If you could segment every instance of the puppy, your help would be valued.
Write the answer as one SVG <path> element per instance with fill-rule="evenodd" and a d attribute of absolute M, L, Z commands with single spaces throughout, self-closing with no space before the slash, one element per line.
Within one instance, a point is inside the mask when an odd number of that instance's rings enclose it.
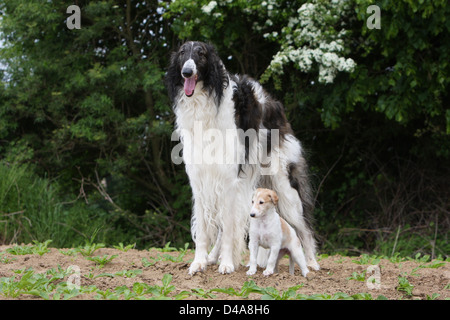
<path fill-rule="evenodd" d="M 278 197 L 275 191 L 267 189 L 258 188 L 253 196 L 251 212 L 250 228 L 249 235 L 250 265 L 247 275 L 252 275 L 256 273 L 257 267 L 257 255 L 259 246 L 270 250 L 267 266 L 263 274 L 268 276 L 278 271 L 278 265 L 279 261 L 285 254 L 289 254 L 290 258 L 289 270 L 290 274 L 294 274 L 295 262 L 299 265 L 303 276 L 305 277 L 309 271 L 306 265 L 306 261 L 300 241 L 292 227 L 282 218 L 278 214 L 276 210 L 276 205 L 278 201 Z"/>

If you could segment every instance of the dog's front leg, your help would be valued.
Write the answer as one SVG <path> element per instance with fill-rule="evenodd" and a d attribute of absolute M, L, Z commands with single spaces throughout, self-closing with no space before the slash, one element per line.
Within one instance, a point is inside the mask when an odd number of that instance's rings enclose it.
<path fill-rule="evenodd" d="M 270 254 L 268 260 L 267 266 L 263 273 L 264 276 L 268 276 L 274 273 L 275 266 L 276 266 L 280 249 L 280 244 L 274 244 L 274 245 L 270 247 Z"/>
<path fill-rule="evenodd" d="M 222 241 L 220 249 L 221 255 L 221 259 L 218 271 L 223 274 L 231 273 L 235 271 L 235 269 L 233 261 L 233 257 L 234 231 L 230 223 L 225 222 L 223 231 L 222 236 Z"/>
<path fill-rule="evenodd" d="M 209 244 L 208 239 L 206 232 L 206 227 L 204 219 L 203 214 L 202 208 L 199 208 L 198 205 L 194 204 L 195 223 L 192 226 L 195 245 L 195 256 L 193 261 L 190 266 L 189 270 L 189 274 L 192 275 L 198 272 L 202 272 L 206 270 L 207 264 L 208 248 Z"/>

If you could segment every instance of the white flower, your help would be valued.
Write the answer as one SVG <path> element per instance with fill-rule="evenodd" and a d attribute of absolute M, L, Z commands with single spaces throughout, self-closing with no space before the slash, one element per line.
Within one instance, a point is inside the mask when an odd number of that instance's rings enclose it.
<path fill-rule="evenodd" d="M 210 14 L 214 9 L 217 5 L 217 2 L 216 1 L 212 1 L 210 2 L 206 5 L 201 8 L 202 11 L 207 14 Z"/>

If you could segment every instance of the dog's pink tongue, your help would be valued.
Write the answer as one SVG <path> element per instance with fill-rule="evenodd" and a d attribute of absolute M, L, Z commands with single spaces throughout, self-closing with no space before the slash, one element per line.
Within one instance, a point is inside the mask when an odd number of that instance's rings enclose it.
<path fill-rule="evenodd" d="M 190 77 L 192 78 L 185 78 L 184 87 L 185 94 L 188 96 L 191 96 L 193 93 L 195 88 L 196 82 L 194 77 Z"/>

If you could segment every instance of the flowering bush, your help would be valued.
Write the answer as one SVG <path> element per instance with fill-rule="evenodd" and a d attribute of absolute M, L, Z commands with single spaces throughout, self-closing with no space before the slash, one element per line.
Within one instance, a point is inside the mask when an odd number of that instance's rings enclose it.
<path fill-rule="evenodd" d="M 291 62 L 299 69 L 303 72 L 310 72 L 314 65 L 314 63 L 318 65 L 319 73 L 318 81 L 322 83 L 332 83 L 338 71 L 352 72 L 356 65 L 353 59 L 344 57 L 346 51 L 344 45 L 344 39 L 346 35 L 345 23 L 339 21 L 342 16 L 347 14 L 348 10 L 347 1 L 336 1 L 326 2 L 318 0 L 312 0 L 311 2 L 305 3 L 297 10 L 297 16 L 291 17 L 289 19 L 288 25 L 282 29 L 281 35 L 278 39 L 281 45 L 281 49 L 273 58 L 268 68 L 262 77 L 262 81 L 266 81 L 270 77 L 274 77 L 277 81 L 277 75 L 283 74 L 285 66 Z M 278 35 L 277 31 L 271 34 L 266 32 L 265 37 L 276 39 Z"/>

